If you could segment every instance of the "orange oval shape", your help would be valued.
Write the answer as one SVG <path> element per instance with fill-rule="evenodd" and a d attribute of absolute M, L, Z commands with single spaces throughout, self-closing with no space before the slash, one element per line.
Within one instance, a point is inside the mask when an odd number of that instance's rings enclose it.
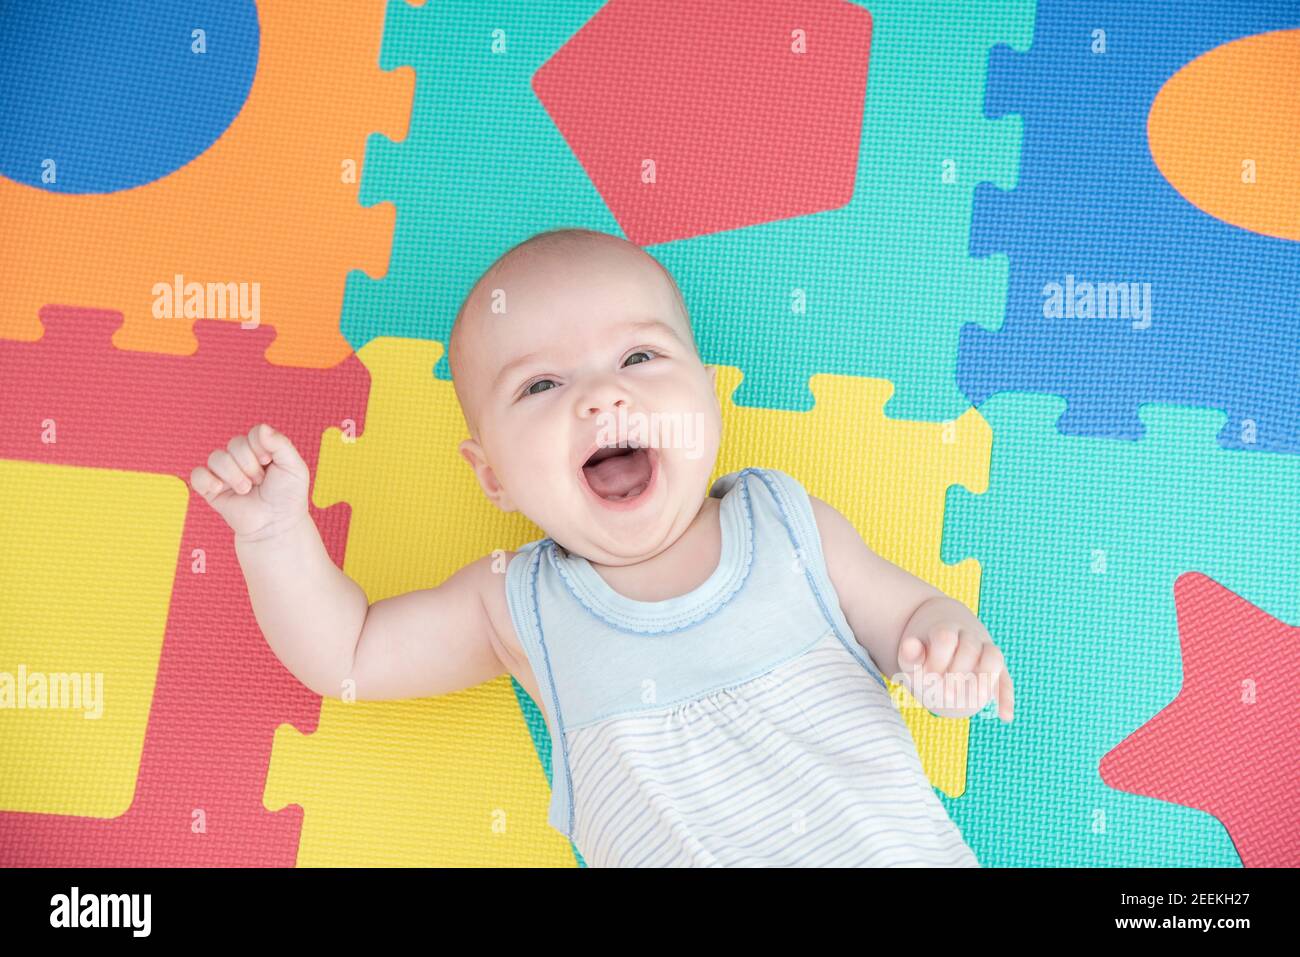
<path fill-rule="evenodd" d="M 1147 120 L 1148 146 L 1160 173 L 1186 200 L 1212 216 L 1253 232 L 1300 241 L 1300 30 L 1284 30 L 1249 36 L 1228 42 L 1192 60 L 1166 81 L 1153 101 Z"/>

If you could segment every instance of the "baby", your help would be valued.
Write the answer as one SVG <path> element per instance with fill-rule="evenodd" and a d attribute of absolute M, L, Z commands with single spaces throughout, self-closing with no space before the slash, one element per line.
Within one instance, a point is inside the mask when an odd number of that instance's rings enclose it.
<path fill-rule="evenodd" d="M 468 564 L 438 586 L 369 603 L 362 589 L 330 560 L 308 512 L 309 470 L 288 437 L 262 422 L 214 452 L 190 483 L 230 524 L 258 623 L 275 654 L 301 682 L 323 696 L 376 700 L 432 696 L 471 687 L 509 671 L 542 709 L 554 747 L 549 823 L 572 840 L 591 866 L 980 866 L 933 791 L 883 677 L 891 674 L 937 716 L 968 717 L 996 698 L 1003 720 L 1012 720 L 1012 685 L 1002 655 L 967 607 L 872 552 L 846 518 L 778 469 L 748 468 L 711 480 L 722 434 L 715 368 L 702 364 L 681 293 L 666 269 L 633 243 L 587 230 L 557 230 L 535 236 L 503 254 L 469 290 L 448 343 L 454 386 L 471 436 L 458 447 L 488 498 L 502 510 L 523 512 L 547 537 Z"/>

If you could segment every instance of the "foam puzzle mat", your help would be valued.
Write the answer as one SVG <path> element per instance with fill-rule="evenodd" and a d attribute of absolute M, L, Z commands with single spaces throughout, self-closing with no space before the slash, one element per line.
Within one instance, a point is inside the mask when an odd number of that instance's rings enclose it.
<path fill-rule="evenodd" d="M 0 33 L 0 611 L 0 866 L 586 866 L 577 847 L 547 824 L 552 745 L 537 705 L 510 675 L 447 696 L 395 702 L 322 701 L 279 664 L 255 622 L 228 526 L 188 486 L 189 473 L 232 436 L 266 420 L 291 437 L 312 471 L 311 512 L 331 557 L 373 601 L 439 583 L 468 562 L 541 536 L 524 517 L 493 508 L 455 448 L 468 432 L 448 375 L 445 338 L 468 287 L 504 249 L 538 231 L 575 225 L 627 237 L 663 262 L 681 285 L 704 361 L 715 366 L 725 432 L 714 477 L 752 465 L 783 469 L 847 516 L 874 550 L 968 605 L 988 627 L 1016 679 L 1016 718 L 941 719 L 897 697 L 935 791 L 984 866 L 1300 866 L 1300 296 L 1300 9 L 1285 0 L 1070 4 L 1064 0 L 720 0 L 684 5 L 651 0 L 257 3 L 196 1 L 166 9 L 124 1 L 110 15 L 60 3 L 18 8 Z M 192 294 L 192 283 L 231 285 L 230 299 Z"/>

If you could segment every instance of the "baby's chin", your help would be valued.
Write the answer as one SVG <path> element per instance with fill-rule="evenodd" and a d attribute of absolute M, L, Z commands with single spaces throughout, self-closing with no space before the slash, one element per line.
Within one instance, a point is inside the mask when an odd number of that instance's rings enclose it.
<path fill-rule="evenodd" d="M 663 539 L 669 535 L 674 518 L 684 505 L 672 496 L 670 487 L 661 471 L 656 468 L 647 481 L 636 483 L 625 496 L 610 499 L 600 496 L 586 483 L 581 483 L 567 504 L 564 519 L 554 524 L 564 529 L 551 537 L 571 552 L 605 564 L 630 564 L 645 558 L 659 549 Z"/>

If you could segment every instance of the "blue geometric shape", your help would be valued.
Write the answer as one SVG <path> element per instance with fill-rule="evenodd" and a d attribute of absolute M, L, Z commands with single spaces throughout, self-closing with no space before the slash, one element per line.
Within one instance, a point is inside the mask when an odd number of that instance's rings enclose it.
<path fill-rule="evenodd" d="M 260 33 L 256 7 L 250 0 L 194 0 L 180 4 L 137 1 L 96 4 L 64 2 L 0 4 L 0 173 L 15 181 L 51 192 L 73 194 L 106 193 L 142 185 L 171 173 L 205 152 L 237 116 L 249 93 L 257 67 Z M 192 30 L 204 30 L 206 52 L 192 52 Z M 54 182 L 42 181 L 49 161 L 53 161 Z"/>
<path fill-rule="evenodd" d="M 1300 454 L 1300 243 L 1257 234 L 1216 219 L 1187 202 L 1163 177 L 1151 158 L 1146 135 L 1147 114 L 1162 84 L 1192 59 L 1232 39 L 1300 25 L 1300 6 L 1293 2 L 1111 2 L 1087 4 L 1042 0 L 1029 53 L 997 48 L 990 53 L 986 114 L 1019 113 L 1024 125 L 1019 184 L 1010 193 L 982 183 L 973 197 L 971 255 L 1006 254 L 1011 261 L 1006 318 L 998 332 L 968 324 L 960 331 L 957 386 L 978 407 L 1000 390 L 1059 393 L 1069 404 L 1059 423 L 1062 433 L 1137 440 L 1143 431 L 1135 410 L 1146 401 L 1216 408 L 1229 415 L 1218 441 L 1224 447 Z M 1126 316 L 1122 299 L 1109 300 L 1105 318 L 1045 317 L 1051 286 L 1086 283 L 1140 284 Z M 1105 31 L 1105 52 L 1094 52 L 1095 30 Z"/>

